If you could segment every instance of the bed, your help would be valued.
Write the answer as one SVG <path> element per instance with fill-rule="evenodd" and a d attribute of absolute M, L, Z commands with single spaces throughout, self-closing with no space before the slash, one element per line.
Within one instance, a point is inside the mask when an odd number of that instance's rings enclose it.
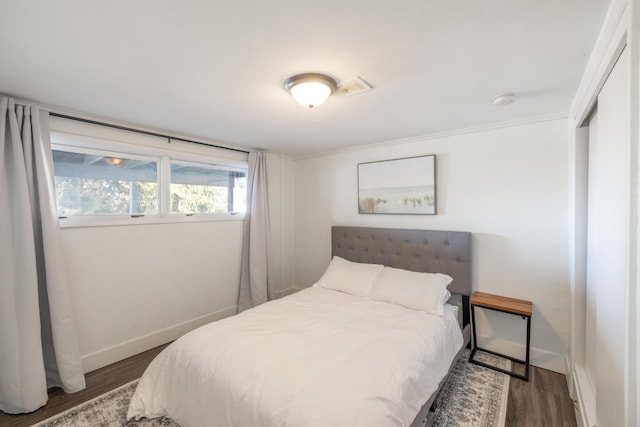
<path fill-rule="evenodd" d="M 310 288 L 194 330 L 171 344 L 150 364 L 140 381 L 129 406 L 127 418 L 167 416 L 183 426 L 293 426 L 297 427 L 334 426 L 418 426 L 437 396 L 437 392 L 461 349 L 469 340 L 468 297 L 470 293 L 470 233 L 463 232 L 389 229 L 334 226 L 332 230 L 332 260 L 321 280 Z M 445 274 L 454 280 L 447 287 L 454 296 L 448 303 L 417 310 L 386 300 L 390 284 L 402 281 L 410 284 L 417 277 L 440 281 Z"/>

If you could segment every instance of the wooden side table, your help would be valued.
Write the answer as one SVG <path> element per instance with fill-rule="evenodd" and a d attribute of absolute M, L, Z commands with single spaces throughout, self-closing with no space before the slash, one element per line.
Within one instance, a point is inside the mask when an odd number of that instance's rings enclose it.
<path fill-rule="evenodd" d="M 523 380 L 528 381 L 529 377 L 530 351 L 531 320 L 532 314 L 532 303 L 528 301 L 510 298 L 479 292 L 475 292 L 470 299 L 472 322 L 473 344 L 473 348 L 470 355 L 469 362 L 498 371 Z M 478 347 L 477 343 L 476 332 L 475 307 L 483 308 L 511 314 L 518 315 L 527 320 L 526 341 L 526 360 L 518 359 L 486 349 Z M 478 350 L 496 355 L 525 365 L 525 374 L 521 375 L 504 369 L 492 366 L 474 359 L 475 354 Z"/>

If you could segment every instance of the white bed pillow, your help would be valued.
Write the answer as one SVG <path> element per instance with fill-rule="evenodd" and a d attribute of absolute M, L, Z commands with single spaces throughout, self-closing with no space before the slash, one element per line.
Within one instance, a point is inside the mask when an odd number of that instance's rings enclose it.
<path fill-rule="evenodd" d="M 318 285 L 325 288 L 339 291 L 357 296 L 369 296 L 375 280 L 379 273 L 383 270 L 384 266 L 376 264 L 370 264 L 351 262 L 335 255 L 331 261 L 324 274 L 319 281 Z"/>
<path fill-rule="evenodd" d="M 388 267 L 385 267 L 382 272 L 378 275 L 373 287 L 370 298 L 374 300 L 393 303 L 409 308 L 441 316 L 444 312 L 444 305 L 451 295 L 447 287 L 453 280 L 449 275 L 438 273 L 421 273 Z"/>

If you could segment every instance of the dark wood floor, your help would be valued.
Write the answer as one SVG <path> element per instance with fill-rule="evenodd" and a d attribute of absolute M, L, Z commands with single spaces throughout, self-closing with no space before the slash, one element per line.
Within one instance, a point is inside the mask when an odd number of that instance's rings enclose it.
<path fill-rule="evenodd" d="M 529 427 L 569 427 L 576 426 L 573 403 L 569 396 L 565 376 L 548 370 L 532 367 L 529 382 L 511 378 L 506 419 L 506 426 Z M 165 346 L 161 346 L 90 373 L 86 375 L 87 389 L 74 394 L 66 394 L 58 389 L 50 391 L 48 405 L 30 414 L 18 415 L 10 415 L 0 411 L 0 427 L 17 427 L 30 426 L 36 423 L 140 377 L 148 364 Z"/>
<path fill-rule="evenodd" d="M 510 379 L 509 393 L 505 427 L 577 427 L 573 402 L 569 395 L 566 379 L 565 375 L 544 369 L 531 366 L 530 371 L 529 382 L 516 379 Z M 514 371 L 524 375 L 524 365 L 518 365 L 514 367 Z"/>
<path fill-rule="evenodd" d="M 98 396 L 140 377 L 150 362 L 166 345 L 149 350 L 116 363 L 89 373 L 85 377 L 87 386 L 85 390 L 72 394 L 66 394 L 60 389 L 54 389 L 49 392 L 49 400 L 46 406 L 32 413 L 20 415 L 10 415 L 0 411 L 0 427 L 27 427 L 52 416 Z"/>

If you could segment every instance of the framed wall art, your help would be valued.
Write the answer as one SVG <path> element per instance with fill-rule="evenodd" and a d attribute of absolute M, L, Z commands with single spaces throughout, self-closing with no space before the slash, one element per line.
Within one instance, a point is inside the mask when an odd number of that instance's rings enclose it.
<path fill-rule="evenodd" d="M 436 155 L 425 155 L 416 157 L 404 158 L 362 163 L 358 163 L 358 213 L 363 214 L 411 214 L 436 215 Z"/>

